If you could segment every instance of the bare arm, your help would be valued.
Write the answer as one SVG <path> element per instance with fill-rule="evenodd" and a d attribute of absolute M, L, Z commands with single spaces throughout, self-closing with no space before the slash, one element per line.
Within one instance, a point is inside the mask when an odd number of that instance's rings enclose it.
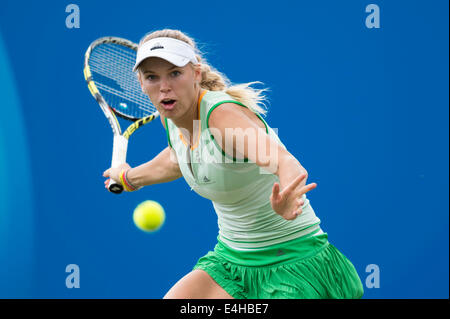
<path fill-rule="evenodd" d="M 174 151 L 168 146 L 154 158 L 148 162 L 136 167 L 130 169 L 127 174 L 127 178 L 131 184 L 137 187 L 169 182 L 177 179 L 182 176 L 175 154 L 170 154 Z"/>
<path fill-rule="evenodd" d="M 114 168 L 110 168 L 103 173 L 103 177 L 110 178 L 117 181 L 120 180 L 119 175 L 123 170 L 128 170 L 127 175 L 127 181 L 137 188 L 154 184 L 169 182 L 177 179 L 182 176 L 175 154 L 172 154 L 173 150 L 168 146 L 155 157 L 151 160 L 139 166 L 132 168 L 126 163 L 120 165 Z M 108 185 L 109 179 L 105 180 L 105 188 Z"/>
<path fill-rule="evenodd" d="M 227 154 L 243 156 L 254 162 L 259 166 L 278 176 L 280 180 L 281 187 L 284 188 L 298 176 L 307 173 L 305 169 L 294 156 L 274 140 L 266 133 L 264 124 L 250 111 L 238 105 L 226 103 L 212 112 L 209 121 L 210 129 L 216 140 L 221 142 L 221 147 Z M 300 185 L 300 187 L 305 185 L 306 179 Z"/>
<path fill-rule="evenodd" d="M 172 148 L 168 146 L 155 157 L 151 160 L 139 166 L 132 168 L 126 163 L 114 168 L 110 168 L 103 173 L 103 176 L 117 181 L 119 180 L 119 175 L 122 170 L 127 170 L 127 179 L 134 187 L 138 188 L 149 185 L 168 182 L 178 179 L 182 176 L 175 153 Z M 109 184 L 109 179 L 105 180 L 105 188 Z M 164 127 L 165 127 L 164 119 L 161 115 L 161 121 Z"/>
<path fill-rule="evenodd" d="M 314 182 L 306 186 L 307 176 L 307 172 L 297 159 L 268 135 L 263 128 L 259 119 L 252 113 L 245 111 L 238 105 L 225 103 L 211 113 L 209 124 L 211 130 L 216 140 L 221 142 L 221 146 L 224 151 L 230 155 L 238 154 L 247 158 L 263 168 L 279 177 L 280 183 L 274 183 L 271 198 L 271 203 L 274 210 L 284 218 L 289 220 L 294 219 L 301 213 L 301 206 L 304 204 L 301 198 L 303 194 L 315 188 L 317 186 Z"/>

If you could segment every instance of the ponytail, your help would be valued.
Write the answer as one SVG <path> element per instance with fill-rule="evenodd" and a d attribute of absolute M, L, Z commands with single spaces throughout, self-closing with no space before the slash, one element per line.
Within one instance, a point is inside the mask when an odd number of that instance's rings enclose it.
<path fill-rule="evenodd" d="M 212 91 L 223 91 L 229 95 L 235 100 L 241 103 L 254 112 L 264 116 L 267 112 L 265 102 L 266 102 L 266 98 L 263 93 L 269 89 L 256 89 L 251 86 L 255 84 L 263 84 L 259 81 L 233 85 L 226 76 L 213 68 L 203 59 L 193 39 L 188 36 L 184 33 L 178 30 L 164 29 L 149 33 L 141 39 L 139 46 L 151 39 L 161 37 L 169 37 L 183 41 L 193 47 L 194 51 L 198 53 L 197 58 L 200 63 L 202 78 L 200 85 L 203 88 Z"/>
<path fill-rule="evenodd" d="M 267 112 L 265 103 L 266 97 L 262 94 L 269 89 L 256 89 L 250 86 L 257 84 L 263 84 L 258 81 L 235 85 L 232 85 L 230 81 L 221 73 L 205 63 L 200 63 L 202 79 L 199 85 L 203 88 L 212 91 L 223 91 L 229 95 L 235 100 L 246 106 L 251 110 L 256 113 L 263 115 Z"/>

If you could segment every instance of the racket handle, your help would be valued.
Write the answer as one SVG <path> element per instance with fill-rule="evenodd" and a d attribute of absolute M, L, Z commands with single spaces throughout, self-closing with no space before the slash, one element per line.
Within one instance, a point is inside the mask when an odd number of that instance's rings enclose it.
<path fill-rule="evenodd" d="M 111 167 L 114 168 L 126 162 L 126 155 L 127 151 L 128 139 L 120 135 L 115 135 L 113 143 L 113 154 L 112 158 Z M 123 187 L 121 183 L 111 179 L 108 185 L 108 190 L 113 193 L 118 194 L 122 193 Z"/>
<path fill-rule="evenodd" d="M 115 194 L 119 194 L 122 193 L 123 189 L 123 186 L 119 183 L 111 179 L 110 180 L 108 186 L 108 190 L 113 193 Z"/>

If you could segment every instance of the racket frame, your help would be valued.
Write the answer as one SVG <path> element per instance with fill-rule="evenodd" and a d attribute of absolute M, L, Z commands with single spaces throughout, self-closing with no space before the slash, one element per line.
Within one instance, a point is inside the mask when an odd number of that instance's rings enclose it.
<path fill-rule="evenodd" d="M 99 104 L 111 127 L 113 132 L 113 149 L 111 165 L 112 168 L 126 162 L 126 156 L 129 137 L 140 127 L 150 122 L 160 115 L 157 111 L 152 114 L 143 118 L 136 118 L 128 116 L 120 112 L 108 105 L 106 101 L 99 91 L 92 77 L 89 65 L 89 60 L 92 50 L 99 45 L 107 43 L 111 43 L 123 45 L 135 51 L 137 50 L 138 45 L 126 39 L 109 36 L 100 38 L 92 42 L 85 53 L 84 66 L 83 73 L 90 92 Z M 123 191 L 123 187 L 121 183 L 110 179 L 108 187 L 109 190 L 114 193 L 119 194 Z M 133 122 L 125 131 L 123 134 L 116 115 L 122 118 Z"/>

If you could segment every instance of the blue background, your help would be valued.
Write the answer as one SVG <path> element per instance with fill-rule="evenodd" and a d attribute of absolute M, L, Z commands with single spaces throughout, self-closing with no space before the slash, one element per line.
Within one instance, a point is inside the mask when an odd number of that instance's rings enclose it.
<path fill-rule="evenodd" d="M 81 16 L 79 29 L 67 29 L 66 1 L 3 1 L 0 10 L 0 243 L 0 298 L 161 298 L 176 281 L 190 271 L 198 258 L 214 247 L 218 230 L 216 217 L 210 202 L 191 192 L 183 179 L 117 196 L 104 191 L 102 173 L 111 163 L 112 134 L 107 121 L 87 89 L 82 74 L 84 52 L 93 39 L 108 35 L 124 37 L 137 42 L 147 32 L 168 27 L 182 30 L 196 39 L 209 62 L 236 83 L 261 81 L 270 88 L 268 122 L 279 134 L 283 142 L 309 172 L 309 181 L 319 184 L 308 196 L 330 239 L 354 264 L 365 286 L 367 264 L 377 264 L 380 270 L 380 288 L 365 288 L 365 298 L 449 298 L 449 249 L 448 48 L 448 1 L 376 1 L 381 13 L 381 29 L 368 29 L 365 25 L 367 1 L 228 1 L 220 5 L 210 1 L 77 1 Z M 134 166 L 149 160 L 168 144 L 159 120 L 134 134 L 128 152 L 128 162 Z M 137 204 L 146 199 L 158 200 L 164 207 L 168 218 L 162 229 L 152 235 L 141 232 L 133 225 L 132 212 Z M 80 289 L 68 289 L 65 284 L 67 264 L 77 264 L 80 268 Z"/>

